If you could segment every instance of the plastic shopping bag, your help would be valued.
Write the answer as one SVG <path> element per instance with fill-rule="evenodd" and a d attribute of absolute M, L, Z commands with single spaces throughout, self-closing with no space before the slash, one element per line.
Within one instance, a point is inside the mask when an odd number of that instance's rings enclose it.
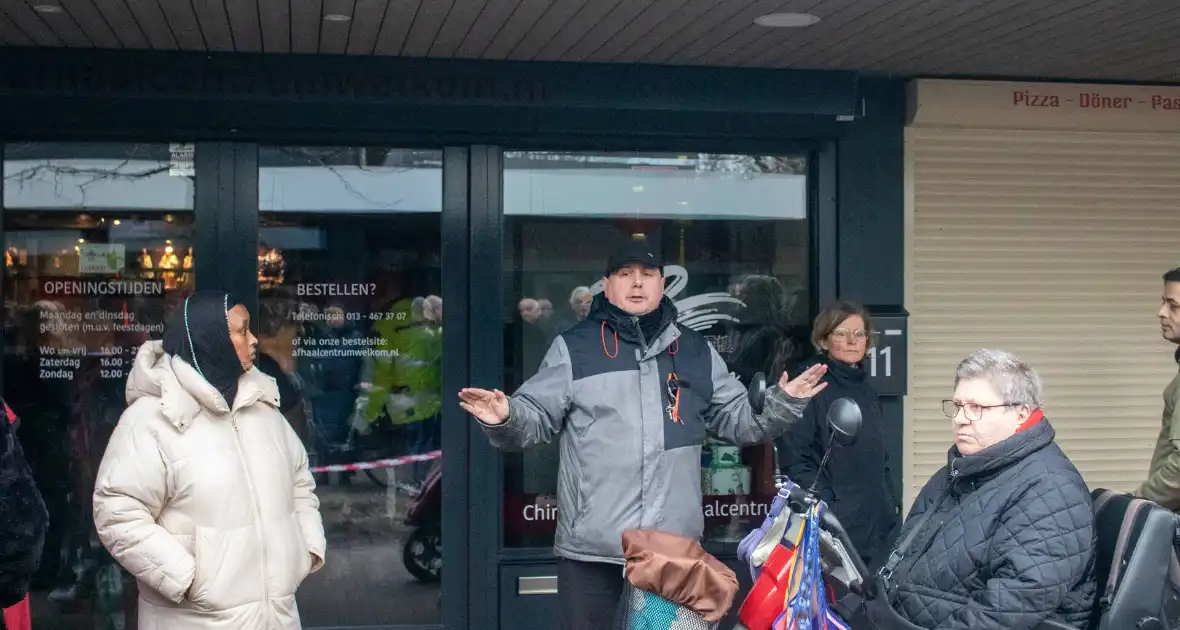
<path fill-rule="evenodd" d="M 5 624 L 8 630 L 31 630 L 31 616 L 28 595 L 19 603 L 3 610 L 3 616 Z"/>
<path fill-rule="evenodd" d="M 828 606 L 830 596 L 824 584 L 820 559 L 820 511 L 823 507 L 822 503 L 811 505 L 805 517 L 805 524 L 795 545 L 794 561 L 789 572 L 782 613 L 775 619 L 771 630 L 850 630 L 848 625 L 839 618 Z"/>

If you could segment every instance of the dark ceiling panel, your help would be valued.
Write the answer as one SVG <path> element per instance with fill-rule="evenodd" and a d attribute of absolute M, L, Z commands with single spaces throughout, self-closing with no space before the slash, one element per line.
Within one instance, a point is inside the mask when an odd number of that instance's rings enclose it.
<path fill-rule="evenodd" d="M 34 11 L 29 4 L 21 0 L 9 3 L 14 20 L 28 31 L 25 25 L 39 22 L 44 24 L 55 36 L 57 40 L 67 47 L 87 48 L 93 45 L 83 32 L 70 14 L 66 11 L 50 14 L 44 14 Z"/>
<path fill-rule="evenodd" d="M 454 5 L 435 38 L 429 51 L 429 56 L 447 58 L 455 55 L 465 38 L 488 4 L 487 0 L 458 0 Z"/>
<path fill-rule="evenodd" d="M 160 8 L 163 12 L 180 48 L 186 50 L 207 50 L 203 35 L 192 6 L 187 0 L 163 0 L 160 4 Z"/>
<path fill-rule="evenodd" d="M 307 54 L 318 52 L 322 18 L 322 0 L 297 0 L 291 3 L 291 52 Z"/>
<path fill-rule="evenodd" d="M 659 39 L 653 37 L 642 40 L 641 44 L 626 51 L 616 60 L 642 63 L 650 63 L 674 53 L 697 39 L 706 35 L 711 29 L 727 20 L 742 9 L 743 4 L 736 2 L 722 2 L 716 4 L 708 11 L 698 17 L 686 21 L 678 19 L 675 23 L 678 28 L 665 38 Z"/>
<path fill-rule="evenodd" d="M 167 20 L 156 0 L 123 0 L 152 48 L 160 50 L 175 50 L 178 46 L 177 41 Z"/>
<path fill-rule="evenodd" d="M 855 63 L 866 66 L 882 56 L 888 55 L 905 46 L 908 41 L 936 28 L 941 24 L 957 19 L 966 14 L 980 9 L 996 0 L 940 0 L 909 6 L 906 11 L 895 15 L 884 23 L 880 23 L 865 30 L 863 37 L 855 38 L 852 44 L 831 51 L 823 55 L 816 65 L 825 67 L 838 66 L 843 63 Z"/>
<path fill-rule="evenodd" d="M 656 63 L 683 64 L 687 63 L 733 36 L 745 30 L 756 30 L 760 28 L 753 24 L 753 20 L 762 15 L 778 12 L 791 5 L 789 1 L 781 0 L 755 0 L 725 20 L 673 52 L 657 57 L 655 52 L 648 56 L 648 60 Z"/>
<path fill-rule="evenodd" d="M 257 0 L 259 8 L 260 26 L 262 41 L 264 52 L 271 53 L 288 53 L 291 49 L 291 27 L 290 4 L 287 0 Z"/>
<path fill-rule="evenodd" d="M 400 54 L 409 57 L 423 57 L 428 54 L 437 35 L 453 6 L 453 0 L 426 0 L 418 10 L 412 27 Z"/>
<path fill-rule="evenodd" d="M 470 29 L 454 54 L 457 58 L 477 58 L 482 56 L 487 48 L 513 14 L 519 5 L 519 0 L 489 0 L 477 20 Z"/>
<path fill-rule="evenodd" d="M 347 51 L 348 42 L 351 37 L 351 29 L 357 24 L 354 17 L 355 9 L 355 0 L 323 0 L 322 13 L 320 22 L 319 45 L 319 52 L 325 54 L 343 54 Z M 329 20 L 326 16 L 346 16 L 348 21 L 340 21 L 336 18 Z"/>
<path fill-rule="evenodd" d="M 387 4 L 387 0 L 357 0 L 353 9 L 353 18 L 351 22 L 346 52 L 355 55 L 369 55 L 373 52 L 384 17 Z"/>
<path fill-rule="evenodd" d="M 591 29 L 582 36 L 561 58 L 572 61 L 584 61 L 598 50 L 617 33 L 651 8 L 656 0 L 624 0 L 618 4 L 608 13 Z"/>
<path fill-rule="evenodd" d="M 191 0 L 208 50 L 219 52 L 233 52 L 235 48 L 233 35 L 227 14 L 225 4 L 220 0 Z M 241 0 L 232 0 L 236 2 Z"/>
<path fill-rule="evenodd" d="M 883 57 L 881 63 L 885 65 L 910 58 L 917 51 L 940 48 L 946 43 L 956 43 L 981 37 L 986 41 L 987 37 L 982 35 L 997 25 L 1002 25 L 1009 21 L 1015 25 L 1023 25 L 1031 18 L 1031 11 L 1043 11 L 1060 0 L 1013 0 L 1020 4 L 1020 10 L 1014 14 L 1013 7 L 1007 0 L 996 0 L 977 10 L 942 22 L 906 42 L 891 53 Z M 1028 14 L 1023 9 L 1032 9 Z M 998 36 L 999 32 L 991 35 Z"/>
<path fill-rule="evenodd" d="M 694 3 L 689 0 L 653 0 L 643 12 L 614 32 L 610 36 L 601 46 L 586 57 L 586 61 L 609 61 L 614 59 L 626 49 L 644 37 L 653 37 L 661 26 L 667 24 L 671 17 L 690 9 L 689 5 Z M 698 14 L 708 10 L 713 3 L 709 2 L 696 2 Z"/>
<path fill-rule="evenodd" d="M 518 0 L 518 5 L 482 54 L 486 58 L 502 58 L 510 56 L 516 59 L 530 59 L 546 46 L 561 28 L 577 15 L 588 0 Z"/>
<path fill-rule="evenodd" d="M 59 0 L 61 6 L 69 13 L 88 39 L 95 47 L 104 48 L 123 48 L 123 43 L 115 34 L 106 20 L 90 0 Z"/>
<path fill-rule="evenodd" d="M 562 26 L 540 51 L 533 55 L 528 59 L 543 60 L 561 60 L 566 58 L 566 53 L 599 24 L 622 2 L 633 2 L 637 0 L 592 0 L 581 8 L 578 13 L 569 22 Z"/>
<path fill-rule="evenodd" d="M 821 18 L 821 22 L 805 30 L 764 28 L 753 29 L 755 37 L 747 38 L 740 44 L 724 47 L 732 49 L 729 54 L 718 59 L 717 65 L 728 66 L 740 65 L 755 55 L 782 48 L 788 43 L 807 34 L 813 29 L 820 28 L 827 32 L 836 28 L 832 23 L 846 13 L 845 7 L 858 0 L 825 0 L 809 12 Z"/>
<path fill-rule="evenodd" d="M 879 1 L 857 0 L 828 0 L 814 13 L 822 19 L 817 25 L 803 29 L 766 29 L 771 32 L 758 43 L 752 44 L 748 50 L 727 60 L 727 65 L 752 66 L 782 65 L 789 64 L 796 51 L 802 50 L 816 42 L 822 42 L 838 36 L 847 25 L 853 24 L 864 15 L 879 7 Z"/>
<path fill-rule="evenodd" d="M 946 55 L 952 58 L 945 61 L 941 58 L 931 61 L 931 66 L 951 68 L 956 64 L 969 63 L 976 66 L 990 62 L 1009 68 L 1014 66 L 1035 64 L 1050 67 L 1072 64 L 1080 58 L 1091 64 L 1103 61 L 1094 57 L 1094 50 L 1107 50 L 1124 40 L 1139 41 L 1156 39 L 1145 36 L 1154 31 L 1167 38 L 1168 29 L 1159 27 L 1180 18 L 1180 7 L 1170 7 L 1146 14 L 1127 11 L 1121 7 L 1107 7 L 1106 11 L 1085 21 L 1079 26 L 1055 29 L 1028 31 L 1022 41 L 1008 42 L 1006 48 L 981 50 L 978 56 Z"/>
<path fill-rule="evenodd" d="M 150 48 L 149 42 L 127 5 L 121 0 L 94 0 L 94 5 L 101 14 L 106 23 L 110 26 L 124 47 L 134 49 Z"/>
<path fill-rule="evenodd" d="M 163 50 L 222 51 L 564 61 L 842 70 L 894 76 L 1000 76 L 1013 78 L 1175 82 L 1180 74 L 1180 0 L 0 0 L 0 46 L 64 46 L 88 48 L 151 48 Z M 822 20 L 805 28 L 769 29 L 753 24 L 755 17 L 774 12 L 814 13 Z M 59 13 L 34 11 L 34 4 L 57 1 L 65 9 Z M 324 20 L 325 15 L 341 15 L 348 19 Z"/>
<path fill-rule="evenodd" d="M 875 35 L 887 34 L 891 29 L 901 27 L 908 21 L 921 17 L 922 7 L 929 4 L 929 0 L 895 0 L 881 3 L 855 20 L 844 23 L 839 33 L 821 42 L 817 42 L 793 53 L 789 58 L 790 62 L 802 66 L 813 67 L 828 54 L 845 54 L 851 50 L 855 50 L 858 41 L 873 41 Z"/>
<path fill-rule="evenodd" d="M 421 0 L 389 0 L 388 5 L 373 54 L 393 56 L 399 55 L 419 9 Z"/>
<path fill-rule="evenodd" d="M 263 43 L 259 18 L 259 11 L 258 0 L 233 0 L 225 3 L 225 9 L 227 13 L 233 40 L 236 50 L 240 52 L 264 52 Z"/>
<path fill-rule="evenodd" d="M 1023 28 L 995 38 L 969 51 L 957 51 L 945 55 L 935 63 L 954 62 L 961 62 L 964 57 L 974 60 L 999 57 L 1007 59 L 1022 55 L 1029 42 L 1034 42 L 1039 46 L 1055 39 L 1055 34 L 1072 39 L 1084 33 L 1087 39 L 1095 32 L 1101 32 L 1116 25 L 1111 20 L 1116 20 L 1126 12 L 1100 2 L 1093 2 L 1056 21 L 1047 21 L 1036 24 L 1028 24 Z M 880 63 L 875 54 L 869 61 L 869 65 Z"/>
<path fill-rule="evenodd" d="M 718 65 L 736 52 L 743 49 L 766 36 L 768 31 L 780 30 L 755 26 L 755 28 L 742 28 L 721 42 L 701 54 L 685 62 L 700 65 Z M 812 13 L 817 9 L 818 0 L 800 0 L 783 6 L 775 11 L 779 12 Z"/>
<path fill-rule="evenodd" d="M 7 14 L 0 7 L 0 36 L 6 46 L 30 46 L 34 45 L 33 40 L 8 18 Z"/>

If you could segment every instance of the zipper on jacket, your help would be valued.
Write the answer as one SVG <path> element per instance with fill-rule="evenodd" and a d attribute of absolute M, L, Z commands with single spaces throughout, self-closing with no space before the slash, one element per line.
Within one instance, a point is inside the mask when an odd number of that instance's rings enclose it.
<path fill-rule="evenodd" d="M 266 541 L 262 525 L 262 519 L 259 496 L 254 485 L 252 472 L 242 446 L 241 436 L 238 427 L 236 412 L 231 412 L 231 424 L 235 438 L 235 446 L 244 469 L 247 485 L 252 501 L 252 508 L 255 518 L 255 527 L 262 554 L 262 603 L 268 612 L 271 611 L 269 592 L 269 580 Z"/>
<path fill-rule="evenodd" d="M 645 338 L 640 325 L 639 316 L 631 316 L 630 319 L 635 326 L 640 340 L 641 350 L 642 353 L 646 353 L 648 346 L 647 340 Z"/>

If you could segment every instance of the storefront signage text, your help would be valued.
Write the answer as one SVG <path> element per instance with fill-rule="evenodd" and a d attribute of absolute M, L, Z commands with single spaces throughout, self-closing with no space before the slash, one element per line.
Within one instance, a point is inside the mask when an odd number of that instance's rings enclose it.
<path fill-rule="evenodd" d="M 160 282 L 155 282 L 131 280 L 87 281 L 71 280 L 53 280 L 44 282 L 43 289 L 45 295 L 66 296 L 164 296 L 164 284 Z"/>
<path fill-rule="evenodd" d="M 200 63 L 184 62 L 182 70 L 171 64 L 163 66 L 158 63 L 130 64 L 62 61 L 11 67 L 0 75 L 0 93 L 32 95 L 73 95 L 77 94 L 161 98 L 208 98 L 223 100 L 243 97 L 316 100 L 489 102 L 507 104 L 534 104 L 547 102 L 549 96 L 546 84 L 534 78 L 503 77 L 466 70 L 448 72 L 399 66 L 383 70 L 370 68 L 355 70 L 343 63 L 296 70 L 272 68 L 265 63 Z"/>
<path fill-rule="evenodd" d="M 909 96 L 910 126 L 1018 130 L 1056 130 L 1175 133 L 1180 120 L 1180 86 L 1158 86 L 946 80 L 922 79 L 910 83 Z"/>
<path fill-rule="evenodd" d="M 706 518 L 760 516 L 768 515 L 769 504 L 761 501 L 748 501 L 740 502 L 713 501 L 703 504 L 703 513 Z M 523 517 L 525 521 L 552 521 L 557 519 L 558 507 L 553 504 L 538 503 L 526 505 L 523 509 Z"/>
<path fill-rule="evenodd" d="M 1012 104 L 1016 107 L 1043 107 L 1056 108 L 1073 106 L 1084 109 L 1123 110 L 1139 105 L 1155 110 L 1167 110 L 1180 112 L 1180 96 L 1169 96 L 1162 94 L 1150 94 L 1139 98 L 1128 96 L 1107 94 L 1097 91 L 1082 91 L 1073 96 L 1045 93 L 1039 93 L 1026 89 L 1012 90 Z"/>

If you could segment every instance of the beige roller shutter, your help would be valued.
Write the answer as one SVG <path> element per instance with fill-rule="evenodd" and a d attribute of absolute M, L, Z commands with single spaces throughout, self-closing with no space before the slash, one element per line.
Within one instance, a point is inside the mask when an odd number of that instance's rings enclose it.
<path fill-rule="evenodd" d="M 950 397 L 954 368 L 959 360 L 979 346 L 1010 350 L 1027 359 L 1042 374 L 1047 390 L 1047 414 L 1057 429 L 1059 442 L 1093 487 L 1132 489 L 1144 479 L 1160 420 L 1162 390 L 1177 368 L 1171 357 L 1172 346 L 1161 340 L 1156 317 L 1164 271 L 1180 264 L 1180 135 L 1059 131 L 1018 131 L 909 128 L 907 134 L 908 239 L 907 294 L 911 314 L 910 383 L 906 417 L 906 506 L 944 461 L 951 441 L 950 424 L 940 411 L 941 400 Z"/>

